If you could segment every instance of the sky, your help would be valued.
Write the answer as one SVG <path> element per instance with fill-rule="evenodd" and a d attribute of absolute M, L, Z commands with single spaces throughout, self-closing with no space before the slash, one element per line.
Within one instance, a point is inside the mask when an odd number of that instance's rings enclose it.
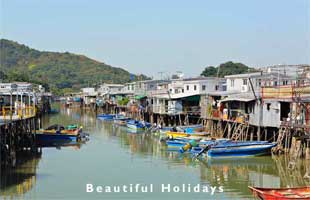
<path fill-rule="evenodd" d="M 121 67 L 133 73 L 142 73 L 152 77 L 158 77 L 161 71 L 167 74 L 181 71 L 187 76 L 198 76 L 206 66 L 217 66 L 221 63 L 228 61 L 241 62 L 252 67 L 257 67 L 280 64 L 310 64 L 310 0 L 213 0 L 191 0 L 156 0 L 152 1 L 138 0 L 31 0 L 24 1 L 18 0 L 0 0 L 1 4 L 0 16 L 1 24 L 1 38 L 13 40 L 39 50 L 76 53 L 85 55 L 94 59 L 116 67 Z"/>

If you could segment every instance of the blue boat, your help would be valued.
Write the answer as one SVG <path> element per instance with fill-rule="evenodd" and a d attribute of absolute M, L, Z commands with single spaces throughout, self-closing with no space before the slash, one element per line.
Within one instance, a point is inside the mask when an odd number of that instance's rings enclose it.
<path fill-rule="evenodd" d="M 143 130 L 147 129 L 151 127 L 151 124 L 146 122 L 135 120 L 128 120 L 127 123 L 127 128 L 128 128 L 135 131 Z"/>
<path fill-rule="evenodd" d="M 237 157 L 258 156 L 263 155 L 267 155 L 271 153 L 271 149 L 277 145 L 276 143 L 270 143 L 265 141 L 257 142 L 246 142 L 248 141 L 242 142 L 234 142 L 230 141 L 232 142 L 223 143 L 218 145 L 211 146 L 211 147 L 207 152 L 207 156 L 211 158 L 218 158 Z"/>
<path fill-rule="evenodd" d="M 46 146 L 55 146 L 69 143 L 74 142 L 78 142 L 78 135 L 64 134 L 53 134 L 40 133 L 36 134 L 36 142 L 37 146 L 41 146 L 39 147 Z"/>
<path fill-rule="evenodd" d="M 75 102 L 81 102 L 81 98 L 79 97 L 74 97 L 73 100 Z"/>
<path fill-rule="evenodd" d="M 88 139 L 88 134 L 84 133 L 83 134 L 82 127 L 78 127 L 77 125 L 70 125 L 66 127 L 61 126 L 56 124 L 51 126 L 46 129 L 42 130 L 37 130 L 35 136 L 37 147 L 61 146 L 69 144 L 81 142 L 89 140 Z"/>
<path fill-rule="evenodd" d="M 191 139 L 181 138 L 175 138 L 177 139 L 167 140 L 166 142 L 167 146 L 173 147 L 171 146 L 178 147 L 182 147 L 188 143 Z M 215 145 L 213 144 L 220 143 L 224 143 L 229 141 L 229 139 L 219 139 L 215 140 L 203 140 L 197 141 L 198 146 Z"/>
<path fill-rule="evenodd" d="M 159 131 L 162 133 L 165 133 L 169 131 L 174 130 L 177 132 L 180 132 L 193 133 L 195 130 L 203 128 L 203 125 L 199 124 L 195 124 L 197 125 L 192 125 L 180 126 L 172 127 L 174 126 L 169 126 L 161 127 Z"/>
<path fill-rule="evenodd" d="M 113 121 L 115 119 L 124 117 L 123 115 L 117 114 L 101 114 L 97 115 L 97 118 L 101 120 L 108 121 Z"/>
<path fill-rule="evenodd" d="M 115 114 L 101 114 L 97 115 L 97 118 L 101 120 L 113 120 L 113 119 L 115 116 Z"/>

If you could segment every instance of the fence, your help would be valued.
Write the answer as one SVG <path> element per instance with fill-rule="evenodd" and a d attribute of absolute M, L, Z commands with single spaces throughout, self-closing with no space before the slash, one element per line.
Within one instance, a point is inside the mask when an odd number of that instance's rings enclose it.
<path fill-rule="evenodd" d="M 31 106 L 17 107 L 17 108 L 9 106 L 3 106 L 0 112 L 1 114 L 1 121 L 7 122 L 5 121 L 9 120 L 13 120 L 22 119 L 33 117 L 36 115 L 36 108 L 35 106 Z"/>

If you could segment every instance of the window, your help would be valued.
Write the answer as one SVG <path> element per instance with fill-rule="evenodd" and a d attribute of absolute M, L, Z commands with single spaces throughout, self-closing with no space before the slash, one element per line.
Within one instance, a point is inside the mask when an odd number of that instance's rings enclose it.
<path fill-rule="evenodd" d="M 178 93 L 178 89 L 175 89 L 175 93 L 177 94 Z"/>
<path fill-rule="evenodd" d="M 234 80 L 230 80 L 231 84 L 231 87 L 234 87 Z"/>
<path fill-rule="evenodd" d="M 182 93 L 184 93 L 184 89 L 182 89 Z"/>
<path fill-rule="evenodd" d="M 202 85 L 202 90 L 205 91 L 206 90 L 206 86 L 204 85 Z"/>
<path fill-rule="evenodd" d="M 194 90 L 198 89 L 197 88 L 196 84 L 195 86 L 194 84 Z"/>
<path fill-rule="evenodd" d="M 186 90 L 189 90 L 189 85 L 187 85 L 186 88 Z"/>
<path fill-rule="evenodd" d="M 269 112 L 271 104 L 271 103 L 267 103 L 267 109 Z"/>
<path fill-rule="evenodd" d="M 247 79 L 243 79 L 243 85 L 247 85 Z"/>
<path fill-rule="evenodd" d="M 277 86 L 278 84 L 276 80 L 274 83 L 274 86 Z"/>

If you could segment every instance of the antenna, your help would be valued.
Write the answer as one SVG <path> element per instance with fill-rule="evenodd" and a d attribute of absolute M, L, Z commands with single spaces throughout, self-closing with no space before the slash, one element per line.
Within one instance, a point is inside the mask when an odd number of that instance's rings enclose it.
<path fill-rule="evenodd" d="M 157 73 L 160 74 L 160 80 L 163 80 L 163 75 L 165 72 L 164 71 L 161 71 Z"/>

